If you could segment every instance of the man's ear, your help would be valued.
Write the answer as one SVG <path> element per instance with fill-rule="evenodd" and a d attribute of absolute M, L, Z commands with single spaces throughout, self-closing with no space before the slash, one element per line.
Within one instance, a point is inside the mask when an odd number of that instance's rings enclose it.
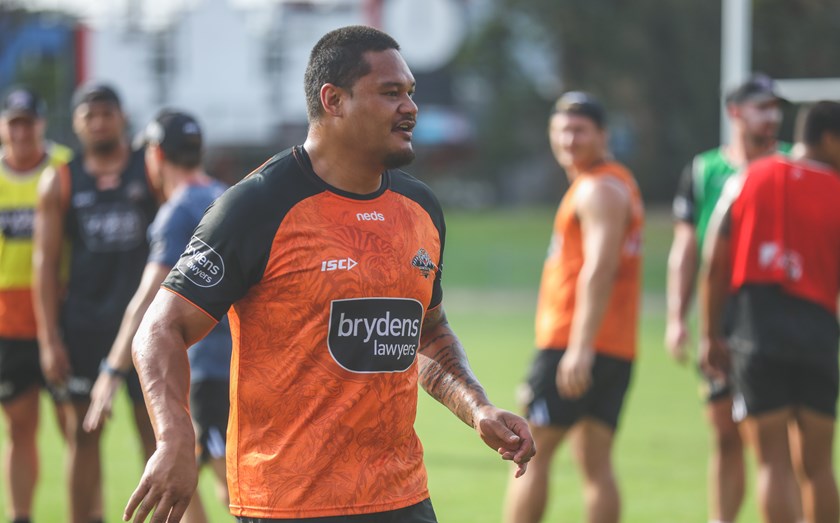
<path fill-rule="evenodd" d="M 347 93 L 344 89 L 333 84 L 327 83 L 322 86 L 320 92 L 320 101 L 325 113 L 331 116 L 339 117 L 343 115 L 343 107 L 342 103 Z"/>

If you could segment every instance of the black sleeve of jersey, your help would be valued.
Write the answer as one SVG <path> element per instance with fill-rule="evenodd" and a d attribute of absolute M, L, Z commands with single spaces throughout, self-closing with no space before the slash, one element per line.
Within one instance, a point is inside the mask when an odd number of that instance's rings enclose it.
<path fill-rule="evenodd" d="M 428 213 L 438 232 L 440 240 L 440 250 L 436 263 L 438 268 L 435 278 L 432 297 L 430 302 L 429 309 L 436 307 L 442 302 L 443 293 L 442 288 L 443 258 L 445 243 L 446 227 L 443 212 L 439 202 L 429 187 L 419 180 L 402 171 L 392 171 L 391 176 L 392 190 L 405 196 L 418 203 Z"/>
<path fill-rule="evenodd" d="M 269 259 L 272 243 L 281 222 L 291 207 L 312 193 L 313 188 L 296 182 L 304 177 L 286 175 L 292 170 L 299 170 L 291 155 L 286 155 L 230 188 L 207 209 L 185 251 L 162 285 L 181 295 L 218 320 L 226 314 L 231 305 L 245 296 L 249 289 L 261 280 Z"/>
<path fill-rule="evenodd" d="M 693 171 L 693 164 L 689 163 L 684 169 L 680 177 L 679 183 L 672 207 L 674 218 L 679 221 L 686 222 L 693 225 L 695 222 L 695 209 Z"/>

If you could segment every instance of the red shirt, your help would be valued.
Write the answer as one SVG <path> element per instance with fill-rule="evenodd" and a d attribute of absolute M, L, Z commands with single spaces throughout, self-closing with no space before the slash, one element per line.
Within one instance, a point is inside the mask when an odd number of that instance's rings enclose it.
<path fill-rule="evenodd" d="M 731 210 L 732 277 L 730 286 L 734 292 L 746 284 L 761 284 L 778 285 L 788 294 L 817 303 L 834 313 L 840 284 L 840 174 L 823 164 L 805 160 L 797 161 L 778 155 L 753 162 L 747 169 L 744 185 Z"/>

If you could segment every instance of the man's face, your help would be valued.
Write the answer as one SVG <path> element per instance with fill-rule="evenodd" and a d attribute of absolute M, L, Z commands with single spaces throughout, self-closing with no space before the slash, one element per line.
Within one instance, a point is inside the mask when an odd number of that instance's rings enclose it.
<path fill-rule="evenodd" d="M 43 147 L 42 143 L 45 126 L 43 119 L 30 116 L 18 116 L 10 119 L 6 117 L 0 118 L 0 140 L 5 148 L 9 149 L 13 155 L 21 159 L 29 159 L 41 154 Z"/>
<path fill-rule="evenodd" d="M 365 151 L 387 168 L 395 168 L 411 163 L 415 156 L 411 142 L 418 109 L 412 98 L 415 87 L 415 80 L 403 58 L 395 49 L 378 52 L 367 52 L 364 56 L 371 68 L 368 74 L 358 79 L 350 89 L 343 89 L 349 94 L 344 99 L 341 125 L 345 135 L 352 141 L 359 151 Z"/>
<path fill-rule="evenodd" d="M 123 136 L 125 121 L 123 114 L 119 107 L 110 101 L 95 101 L 81 104 L 74 110 L 73 121 L 74 130 L 85 149 L 97 153 L 104 154 L 114 151 L 119 145 Z"/>
<path fill-rule="evenodd" d="M 599 161 L 605 155 L 606 139 L 606 131 L 598 126 L 593 120 L 585 116 L 566 113 L 557 113 L 552 116 L 549 125 L 549 138 L 552 151 L 559 164 L 565 168 L 573 167 L 585 168 Z"/>
<path fill-rule="evenodd" d="M 760 143 L 772 141 L 776 139 L 782 120 L 782 111 L 780 101 L 774 98 L 757 101 L 747 101 L 734 107 L 732 114 L 735 119 L 739 120 L 746 132 L 748 138 Z"/>

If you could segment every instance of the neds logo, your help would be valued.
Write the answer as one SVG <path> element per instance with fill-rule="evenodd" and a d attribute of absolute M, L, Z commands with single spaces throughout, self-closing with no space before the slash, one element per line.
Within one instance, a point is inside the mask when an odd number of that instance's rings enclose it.
<path fill-rule="evenodd" d="M 423 305 L 417 300 L 402 298 L 361 298 L 332 301 L 328 339 L 328 348 L 334 360 L 345 369 L 356 373 L 403 372 L 410 368 L 415 359 L 419 344 L 423 312 Z"/>
<path fill-rule="evenodd" d="M 379 212 L 373 212 L 371 213 L 356 213 L 356 217 L 358 221 L 385 221 L 385 215 Z"/>
<path fill-rule="evenodd" d="M 194 235 L 181 256 L 176 268 L 189 280 L 200 287 L 211 287 L 217 285 L 222 279 L 224 275 L 224 262 L 221 256 L 211 247 Z"/>

